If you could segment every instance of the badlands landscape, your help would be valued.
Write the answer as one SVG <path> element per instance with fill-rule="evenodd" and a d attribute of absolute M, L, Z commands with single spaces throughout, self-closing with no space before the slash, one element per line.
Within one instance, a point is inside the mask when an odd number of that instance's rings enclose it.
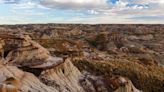
<path fill-rule="evenodd" d="M 139 24 L 135 25 L 125 24 L 99 24 L 95 25 L 79 24 L 29 24 L 27 25 L 1 25 L 0 28 L 0 92 L 164 92 L 164 25 L 143 25 Z"/>

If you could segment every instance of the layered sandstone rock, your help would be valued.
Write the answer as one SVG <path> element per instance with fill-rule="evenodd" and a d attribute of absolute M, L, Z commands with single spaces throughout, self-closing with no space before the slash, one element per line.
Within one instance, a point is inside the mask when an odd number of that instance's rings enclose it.
<path fill-rule="evenodd" d="M 37 77 L 30 73 L 24 72 L 17 68 L 18 67 L 5 65 L 0 64 L 0 84 L 1 82 L 0 88 L 1 92 L 39 92 L 37 91 L 44 92 L 54 92 L 56 90 L 56 92 L 57 92 L 57 90 L 53 88 L 51 87 L 49 87 L 43 84 Z M 8 91 L 5 91 L 6 90 Z"/>
<path fill-rule="evenodd" d="M 44 83 L 48 85 L 56 88 L 61 92 L 86 92 L 82 89 L 84 88 L 80 86 L 79 79 L 82 75 L 78 69 L 73 65 L 69 59 L 66 59 L 65 63 L 62 64 L 58 66 L 48 70 L 43 71 L 39 77 Z"/>
<path fill-rule="evenodd" d="M 33 41 L 32 41 L 30 37 L 26 35 L 22 35 L 4 34 L 0 34 L 0 38 L 1 36 L 2 40 L 4 43 L 0 43 L 4 46 L 1 46 L 2 49 L 1 54 L 2 52 L 2 57 L 0 57 L 4 60 L 4 64 L 5 63 L 16 66 L 20 67 L 24 66 L 29 67 L 46 68 L 52 67 L 59 64 L 63 62 L 62 58 L 52 57 L 50 55 L 48 51 L 37 43 Z"/>

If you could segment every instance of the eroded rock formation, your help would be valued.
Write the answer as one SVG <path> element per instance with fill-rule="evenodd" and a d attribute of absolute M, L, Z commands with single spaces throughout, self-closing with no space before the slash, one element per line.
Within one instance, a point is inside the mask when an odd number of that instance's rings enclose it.
<path fill-rule="evenodd" d="M 77 67 L 75 67 L 71 61 L 71 58 L 67 58 L 63 59 L 59 57 L 51 56 L 48 50 L 44 48 L 40 45 L 31 39 L 28 35 L 18 32 L 12 33 L 14 32 L 8 31 L 9 32 L 5 31 L 5 32 L 1 31 L 0 38 L 0 51 L 1 55 L 0 66 L 0 92 L 91 92 L 125 92 L 141 92 L 136 89 L 135 88 L 129 79 L 125 79 L 124 77 L 119 77 L 114 79 L 110 79 L 110 82 L 105 83 L 105 79 L 92 74 L 88 75 L 79 71 Z M 108 87 L 110 86 L 106 84 L 110 84 L 114 86 Z"/>
<path fill-rule="evenodd" d="M 0 34 L 0 36 L 2 39 L 1 44 L 4 45 L 0 47 L 2 48 L 1 54 L 2 52 L 2 57 L 1 57 L 4 62 L 2 62 L 8 64 L 13 65 L 19 67 L 24 67 L 46 68 L 52 67 L 59 64 L 63 62 L 62 58 L 52 57 L 48 51 L 37 43 L 31 40 L 31 38 L 29 36 L 20 34 L 21 35 L 17 34 L 13 35 L 14 34 Z"/>

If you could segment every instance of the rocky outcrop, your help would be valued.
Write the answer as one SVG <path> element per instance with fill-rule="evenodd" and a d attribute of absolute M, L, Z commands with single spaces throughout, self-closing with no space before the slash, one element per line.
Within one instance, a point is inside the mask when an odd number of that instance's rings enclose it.
<path fill-rule="evenodd" d="M 3 40 L 4 43 L 0 43 L 3 44 L 2 49 L 2 57 L 1 57 L 4 62 L 5 63 L 19 67 L 23 67 L 24 66 L 28 67 L 43 68 L 47 68 L 52 67 L 59 64 L 63 62 L 62 58 L 52 57 L 50 55 L 48 51 L 37 43 L 33 41 L 32 41 L 30 37 L 26 35 L 20 35 L 0 34 L 0 36 Z"/>
<path fill-rule="evenodd" d="M 0 84 L 1 82 L 0 88 L 1 92 L 39 92 L 37 91 L 44 92 L 54 92 L 54 91 L 58 92 L 55 88 L 49 87 L 45 85 L 35 76 L 33 74 L 21 71 L 21 70 L 14 66 L 8 66 L 0 65 Z"/>
<path fill-rule="evenodd" d="M 48 70 L 43 71 L 39 77 L 43 82 L 44 83 L 47 85 L 57 88 L 60 92 L 84 92 L 83 87 L 80 86 L 79 81 L 80 76 L 82 76 L 81 72 L 73 65 L 69 59 L 67 59 L 64 61 L 66 62 L 58 66 Z"/>

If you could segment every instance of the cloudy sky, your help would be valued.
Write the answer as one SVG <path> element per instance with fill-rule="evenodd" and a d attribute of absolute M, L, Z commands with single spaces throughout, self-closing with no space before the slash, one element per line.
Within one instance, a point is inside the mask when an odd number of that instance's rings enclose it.
<path fill-rule="evenodd" d="M 135 23 L 158 24 L 164 24 L 164 0 L 0 0 L 0 24 L 17 24 L 38 23 L 88 23 L 94 24 L 103 23 L 118 23 L 116 24 L 130 23 L 137 24 Z"/>

